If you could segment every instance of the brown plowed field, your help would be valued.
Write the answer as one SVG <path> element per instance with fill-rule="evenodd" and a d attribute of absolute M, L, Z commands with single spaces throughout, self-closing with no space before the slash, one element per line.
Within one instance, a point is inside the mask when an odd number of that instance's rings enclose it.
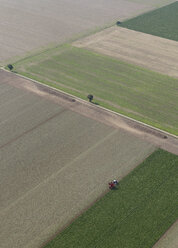
<path fill-rule="evenodd" d="M 132 133 L 112 125 L 107 125 L 107 116 L 101 123 L 95 118 L 100 115 L 91 108 L 91 112 L 96 113 L 93 119 L 89 117 L 87 111 L 91 107 L 61 93 L 39 85 L 10 73 L 0 70 L 0 162 L 0 243 L 2 248 L 25 248 L 39 247 L 58 230 L 63 227 L 107 190 L 109 181 L 115 177 L 120 179 L 136 166 L 151 153 L 155 150 L 155 145 L 136 136 Z"/>
<path fill-rule="evenodd" d="M 15 56 L 21 56 L 32 50 L 41 48 L 50 44 L 61 43 L 77 35 L 81 34 L 117 21 L 118 19 L 122 20 L 144 12 L 155 7 L 173 2 L 172 0 L 157 0 L 151 1 L 141 0 L 143 1 L 133 0 L 101 0 L 97 1 L 93 0 L 80 0 L 76 1 L 70 0 L 48 0 L 44 1 L 38 0 L 29 0 L 31 1 L 23 0 L 19 1 L 15 0 L 0 0 L 0 64 L 6 63 L 5 61 Z"/>
<path fill-rule="evenodd" d="M 80 47 L 84 47 L 103 54 L 107 55 L 126 61 L 130 63 L 134 63 L 140 66 L 145 67 L 158 72 L 174 77 L 178 77 L 178 42 L 143 33 L 120 27 L 115 26 L 104 30 L 98 33 L 79 40 L 73 43 L 74 46 Z"/>

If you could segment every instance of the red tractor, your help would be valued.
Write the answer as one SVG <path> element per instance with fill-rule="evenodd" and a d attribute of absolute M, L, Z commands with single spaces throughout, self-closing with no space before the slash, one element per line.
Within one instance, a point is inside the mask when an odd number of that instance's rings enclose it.
<path fill-rule="evenodd" d="M 115 189 L 118 184 L 118 181 L 116 180 L 112 180 L 114 181 L 109 182 L 109 189 Z"/>
<path fill-rule="evenodd" d="M 115 188 L 115 184 L 113 182 L 109 182 L 109 189 L 114 189 Z"/>

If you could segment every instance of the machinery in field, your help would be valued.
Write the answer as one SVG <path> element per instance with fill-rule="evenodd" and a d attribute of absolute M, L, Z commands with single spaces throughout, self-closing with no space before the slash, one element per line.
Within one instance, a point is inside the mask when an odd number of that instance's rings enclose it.
<path fill-rule="evenodd" d="M 116 188 L 117 184 L 118 186 L 118 181 L 116 180 L 114 180 L 108 183 L 109 185 L 109 189 L 111 189 L 111 190 Z"/>

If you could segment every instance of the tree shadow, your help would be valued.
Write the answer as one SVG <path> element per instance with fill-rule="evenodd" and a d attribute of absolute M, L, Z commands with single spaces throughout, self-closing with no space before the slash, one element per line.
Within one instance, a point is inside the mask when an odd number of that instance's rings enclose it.
<path fill-rule="evenodd" d="M 92 101 L 93 104 L 98 105 L 100 104 L 96 102 L 94 102 Z"/>
<path fill-rule="evenodd" d="M 118 188 L 117 186 L 113 188 L 110 190 L 115 190 L 113 191 L 118 190 Z"/>

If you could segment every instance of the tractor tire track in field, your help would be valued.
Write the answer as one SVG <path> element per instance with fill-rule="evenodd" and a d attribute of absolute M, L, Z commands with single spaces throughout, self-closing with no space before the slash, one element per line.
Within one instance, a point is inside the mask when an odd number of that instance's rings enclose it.
<path fill-rule="evenodd" d="M 0 146 L 0 150 L 1 149 L 11 144 L 19 139 L 25 135 L 31 132 L 37 128 L 43 125 L 54 118 L 58 116 L 68 110 L 66 109 L 64 109 L 60 111 L 47 119 L 41 122 L 35 126 L 28 130 L 27 130 L 18 136 L 10 140 L 6 143 Z"/>

